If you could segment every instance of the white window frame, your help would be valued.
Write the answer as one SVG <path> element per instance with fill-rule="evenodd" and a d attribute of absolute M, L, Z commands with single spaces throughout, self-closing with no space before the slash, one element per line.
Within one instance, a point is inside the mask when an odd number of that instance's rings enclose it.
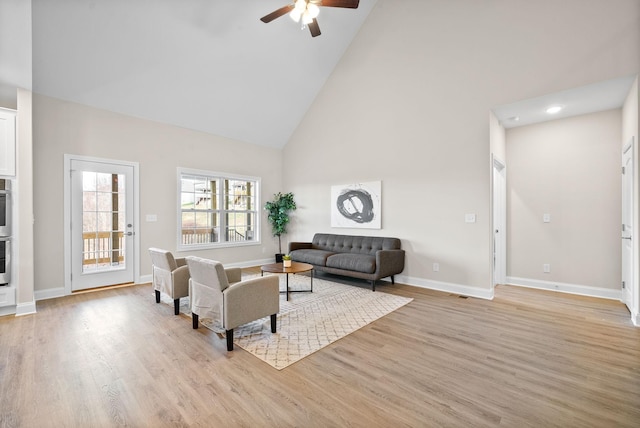
<path fill-rule="evenodd" d="M 176 196 L 177 216 L 176 226 L 177 246 L 178 251 L 186 251 L 217 248 L 247 246 L 261 245 L 260 234 L 262 220 L 261 209 L 261 178 L 257 177 L 234 174 L 223 172 L 201 170 L 177 167 L 177 192 Z M 255 183 L 255 209 L 250 211 L 255 211 L 255 215 L 254 238 L 251 240 L 239 241 L 226 241 L 192 244 L 183 244 L 182 239 L 182 179 L 184 175 L 205 177 L 212 180 L 227 180 L 250 181 Z M 221 190 L 219 197 L 220 217 L 221 224 L 219 226 L 221 231 L 225 227 L 224 220 L 225 215 L 224 205 L 222 202 L 225 196 Z"/>

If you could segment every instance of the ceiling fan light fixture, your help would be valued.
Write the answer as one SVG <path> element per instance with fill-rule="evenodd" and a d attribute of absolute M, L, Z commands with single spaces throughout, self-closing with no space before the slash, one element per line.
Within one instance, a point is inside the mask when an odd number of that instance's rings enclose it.
<path fill-rule="evenodd" d="M 296 22 L 300 22 L 301 19 L 306 10 L 307 4 L 305 0 L 296 0 L 294 4 L 294 7 L 289 14 L 292 19 Z"/>
<path fill-rule="evenodd" d="M 312 19 L 316 18 L 319 14 L 320 9 L 317 5 L 312 3 L 308 3 L 306 11 L 306 15 L 307 15 Z"/>
<path fill-rule="evenodd" d="M 301 12 L 296 8 L 290 12 L 289 15 L 293 21 L 294 20 L 296 22 L 300 22 L 302 16 L 302 12 Z"/>
<path fill-rule="evenodd" d="M 289 14 L 293 21 L 299 23 L 302 21 L 301 29 L 309 28 L 312 37 L 318 37 L 321 33 L 316 17 L 319 15 L 320 7 L 325 6 L 339 8 L 357 9 L 359 4 L 359 0 L 288 0 L 292 2 L 260 18 L 261 22 L 268 23 L 284 15 Z"/>
<path fill-rule="evenodd" d="M 294 8 L 289 14 L 292 19 L 296 22 L 300 22 L 302 20 L 303 25 L 308 25 L 312 23 L 314 19 L 318 16 L 319 12 L 319 7 L 315 4 L 309 2 L 305 0 L 297 0 L 294 4 Z"/>

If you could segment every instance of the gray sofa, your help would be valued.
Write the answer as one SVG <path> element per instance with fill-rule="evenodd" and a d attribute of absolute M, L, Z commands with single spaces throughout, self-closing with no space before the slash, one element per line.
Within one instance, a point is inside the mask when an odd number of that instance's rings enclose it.
<path fill-rule="evenodd" d="M 316 233 L 313 238 L 312 242 L 289 242 L 289 253 L 293 261 L 307 263 L 313 265 L 315 270 L 362 279 L 369 280 L 373 291 L 375 291 L 375 281 L 389 276 L 394 284 L 394 275 L 402 272 L 404 268 L 405 251 L 401 249 L 401 242 L 398 238 L 363 236 Z"/>

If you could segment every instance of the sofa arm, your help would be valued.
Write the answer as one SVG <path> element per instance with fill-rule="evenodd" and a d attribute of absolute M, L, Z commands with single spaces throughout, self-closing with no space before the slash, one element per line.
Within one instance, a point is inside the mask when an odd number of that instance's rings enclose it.
<path fill-rule="evenodd" d="M 312 247 L 312 243 L 310 242 L 290 242 L 289 245 L 289 253 L 295 250 L 300 249 L 311 249 Z"/>
<path fill-rule="evenodd" d="M 381 278 L 401 273 L 404 269 L 405 255 L 405 251 L 401 249 L 394 250 L 380 250 L 376 252 L 376 274 Z"/>
<path fill-rule="evenodd" d="M 190 272 L 188 266 L 184 265 L 177 268 L 171 273 L 172 279 L 172 290 L 171 297 L 175 299 L 188 296 L 189 290 L 188 285 L 189 287 Z"/>
<path fill-rule="evenodd" d="M 229 330 L 257 319 L 279 313 L 279 275 L 268 275 L 268 276 L 253 278 L 230 285 L 223 293 L 224 303 L 224 309 L 223 320 L 225 329 Z"/>

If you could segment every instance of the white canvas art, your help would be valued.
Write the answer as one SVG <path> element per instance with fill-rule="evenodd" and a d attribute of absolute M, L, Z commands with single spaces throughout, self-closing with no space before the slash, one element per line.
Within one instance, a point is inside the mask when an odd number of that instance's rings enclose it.
<path fill-rule="evenodd" d="M 381 229 L 381 181 L 371 182 L 332 186 L 331 191 L 331 227 L 337 227 L 364 228 L 377 229 Z"/>

